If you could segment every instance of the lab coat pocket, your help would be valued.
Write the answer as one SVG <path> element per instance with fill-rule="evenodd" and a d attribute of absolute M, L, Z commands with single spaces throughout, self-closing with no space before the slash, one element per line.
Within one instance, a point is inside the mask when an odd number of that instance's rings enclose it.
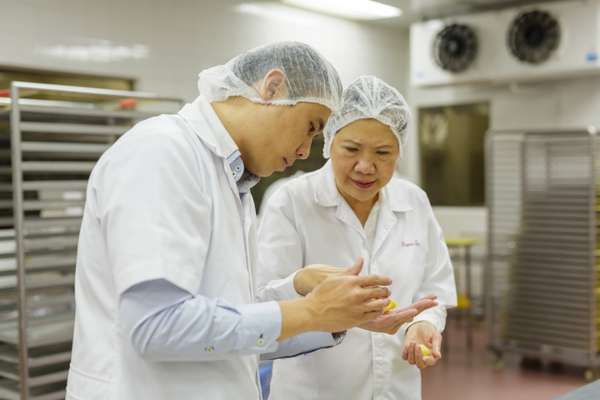
<path fill-rule="evenodd" d="M 398 290 L 410 297 L 418 290 L 424 277 L 425 271 L 425 249 L 420 240 L 404 240 L 399 242 L 392 248 L 391 246 L 378 257 L 377 263 L 381 265 L 381 270 L 377 272 L 390 277 L 393 281 L 392 290 L 394 292 Z"/>
<path fill-rule="evenodd" d="M 110 390 L 112 386 L 110 381 L 95 377 L 72 366 L 71 367 L 68 376 L 66 400 L 106 400 L 112 398 Z"/>

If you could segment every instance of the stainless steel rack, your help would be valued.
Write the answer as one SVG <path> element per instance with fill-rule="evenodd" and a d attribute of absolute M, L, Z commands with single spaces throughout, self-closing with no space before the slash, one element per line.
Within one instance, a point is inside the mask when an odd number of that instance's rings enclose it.
<path fill-rule="evenodd" d="M 182 105 L 181 99 L 161 97 L 153 94 L 22 82 L 13 82 L 10 98 L 0 98 L 0 399 L 37 400 L 64 399 L 73 328 L 74 304 L 73 289 L 78 235 L 84 206 L 87 180 L 96 161 L 105 150 L 137 121 L 165 112 L 174 112 Z M 58 94 L 62 100 L 40 100 L 35 97 L 48 98 Z"/>
<path fill-rule="evenodd" d="M 595 127 L 581 129 L 537 131 L 493 131 L 488 134 L 486 151 L 487 199 L 489 214 L 488 259 L 486 271 L 487 314 L 490 324 L 490 347 L 500 359 L 507 352 L 544 361 L 556 361 L 586 368 L 587 379 L 597 376 L 600 366 L 600 233 L 597 228 L 600 223 L 600 146 Z"/>

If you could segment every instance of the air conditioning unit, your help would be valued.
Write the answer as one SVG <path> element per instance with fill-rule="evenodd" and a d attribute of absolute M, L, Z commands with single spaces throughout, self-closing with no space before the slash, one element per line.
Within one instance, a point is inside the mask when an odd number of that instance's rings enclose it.
<path fill-rule="evenodd" d="M 498 38 L 500 31 L 495 25 L 492 13 L 483 13 L 449 18 L 442 20 L 434 20 L 413 24 L 410 31 L 411 61 L 411 81 L 414 86 L 440 85 L 477 82 L 487 80 L 489 76 L 489 70 L 493 67 L 497 48 L 494 43 Z"/>
<path fill-rule="evenodd" d="M 533 80 L 550 79 L 573 76 L 583 76 L 594 73 L 600 73 L 600 63 L 598 57 L 600 49 L 600 2 L 596 0 L 577 0 L 543 4 L 506 10 L 499 15 L 499 21 L 504 26 L 503 51 L 493 75 L 493 80 Z"/>
<path fill-rule="evenodd" d="M 600 0 L 576 0 L 540 4 L 441 20 L 429 21 L 411 26 L 411 83 L 416 86 L 427 86 L 485 82 L 516 82 L 549 79 L 600 73 Z M 465 59 L 465 40 L 460 37 L 446 37 L 444 45 L 440 48 L 444 29 L 457 24 L 470 25 L 478 40 L 477 53 L 470 65 L 462 70 L 453 71 L 440 61 L 438 54 L 446 52 L 454 59 Z"/>

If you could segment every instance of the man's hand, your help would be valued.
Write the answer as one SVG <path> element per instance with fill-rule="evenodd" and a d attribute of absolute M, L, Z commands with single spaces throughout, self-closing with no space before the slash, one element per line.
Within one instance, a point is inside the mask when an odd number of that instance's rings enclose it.
<path fill-rule="evenodd" d="M 299 270 L 294 277 L 294 287 L 297 293 L 303 296 L 305 296 L 313 290 L 317 286 L 326 279 L 330 277 L 348 275 L 352 273 L 352 267 L 348 268 L 344 268 L 320 264 L 314 264 L 305 267 Z"/>
<path fill-rule="evenodd" d="M 398 329 L 405 323 L 410 321 L 417 315 L 423 311 L 437 305 L 436 296 L 428 296 L 405 308 L 393 310 L 385 314 L 378 317 L 372 321 L 366 323 L 359 326 L 360 328 L 371 331 L 384 333 L 392 335 L 397 333 Z"/>
<path fill-rule="evenodd" d="M 442 336 L 435 326 L 429 322 L 425 321 L 420 321 L 410 326 L 406 333 L 402 356 L 406 360 L 412 365 L 417 365 L 419 369 L 435 366 L 442 356 L 440 351 L 442 339 Z M 424 355 L 420 347 L 422 344 L 432 351 L 430 355 Z"/>
<path fill-rule="evenodd" d="M 345 269 L 345 273 L 328 277 L 313 289 L 305 298 L 283 301 L 279 303 L 282 311 L 282 331 L 279 340 L 283 340 L 291 336 L 308 331 L 314 331 L 337 332 L 346 330 L 372 320 L 383 314 L 383 310 L 389 302 L 389 289 L 385 287 L 391 284 L 390 278 L 375 275 L 365 276 L 358 276 L 363 267 L 363 260 L 359 259 L 355 265 L 350 268 Z"/>

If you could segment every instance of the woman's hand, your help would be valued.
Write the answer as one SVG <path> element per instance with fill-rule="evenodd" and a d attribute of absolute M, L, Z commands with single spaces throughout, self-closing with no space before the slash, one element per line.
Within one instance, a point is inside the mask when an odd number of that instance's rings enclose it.
<path fill-rule="evenodd" d="M 442 356 L 440 351 L 442 339 L 442 336 L 435 326 L 429 322 L 425 321 L 419 321 L 409 327 L 406 333 L 402 356 L 406 360 L 412 365 L 416 365 L 420 369 L 435 366 Z M 426 346 L 431 354 L 425 355 L 421 346 Z"/>
<path fill-rule="evenodd" d="M 360 328 L 375 332 L 380 332 L 392 335 L 397 333 L 397 332 L 402 325 L 410 321 L 417 315 L 423 311 L 437 305 L 436 296 L 428 296 L 405 308 L 393 310 L 365 324 L 359 326 Z"/>
<path fill-rule="evenodd" d="M 338 276 L 330 276 L 304 297 L 297 299 L 279 301 L 282 317 L 282 327 L 279 342 L 304 332 L 313 331 L 340 332 L 373 320 L 382 315 L 385 308 L 390 302 L 389 296 L 390 292 L 387 287 L 393 282 L 388 277 L 372 275 L 366 276 L 359 276 L 363 265 L 363 260 L 359 258 L 352 267 L 341 269 L 346 272 Z"/>

